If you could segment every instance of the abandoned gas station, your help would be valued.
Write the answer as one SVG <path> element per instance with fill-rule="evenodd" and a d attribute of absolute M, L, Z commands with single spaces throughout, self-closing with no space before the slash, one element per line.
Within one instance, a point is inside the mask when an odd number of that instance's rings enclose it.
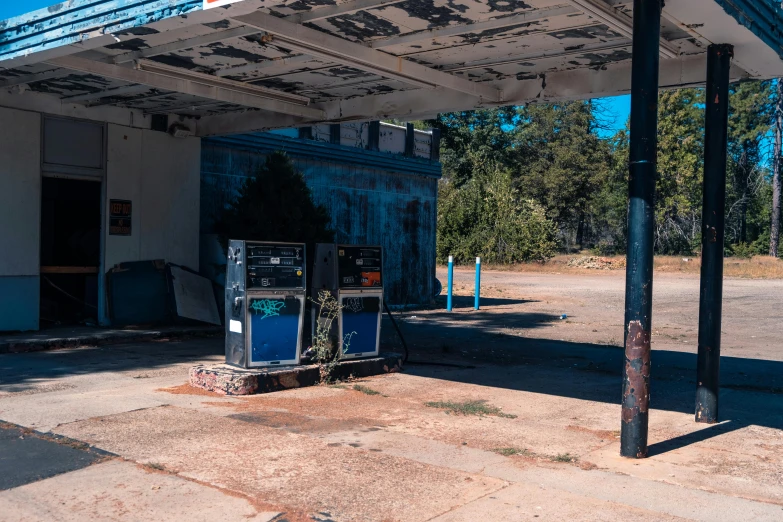
<path fill-rule="evenodd" d="M 243 140 L 224 136 L 294 128 L 300 138 L 328 134 L 330 143 L 342 146 L 345 129 L 351 129 L 364 154 L 381 154 L 379 124 L 362 123 L 393 117 L 407 122 L 443 112 L 497 106 L 591 98 L 631 93 L 631 157 L 621 453 L 638 459 L 647 455 L 653 274 L 652 238 L 658 90 L 707 85 L 707 101 L 703 261 L 696 420 L 717 421 L 720 342 L 728 89 L 730 82 L 783 76 L 783 17 L 779 4 L 770 0 L 596 0 L 335 0 L 331 1 L 241 0 L 73 0 L 0 23 L 0 238 L 4 244 L 0 268 L 0 329 L 37 328 L 42 265 L 98 265 L 95 289 L 101 322 L 106 320 L 103 275 L 109 267 L 125 261 L 160 258 L 199 270 L 201 250 L 199 220 L 205 147 L 236 145 Z M 101 239 L 90 260 L 56 260 L 57 241 L 46 237 L 62 219 L 56 213 L 58 195 L 100 212 Z M 417 135 L 409 128 L 398 143 L 384 150 L 402 152 L 399 161 L 421 162 L 387 170 L 428 177 L 422 193 L 434 213 L 437 173 L 430 162 L 437 159 L 437 135 L 420 136 L 423 158 L 417 159 Z M 117 215 L 131 220 L 131 229 L 119 236 L 110 232 L 115 204 Z M 408 267 L 401 278 L 423 269 L 431 280 L 435 263 Z M 433 230 L 409 238 L 432 248 Z M 244 150 L 259 145 L 259 137 L 243 141 Z"/>

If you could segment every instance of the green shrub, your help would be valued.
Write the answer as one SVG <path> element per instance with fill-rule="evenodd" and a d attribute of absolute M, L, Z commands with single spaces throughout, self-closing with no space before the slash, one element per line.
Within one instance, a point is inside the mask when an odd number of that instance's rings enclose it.
<path fill-rule="evenodd" d="M 601 239 L 591 250 L 591 253 L 595 256 L 612 256 L 617 255 L 623 253 L 624 246 L 619 248 L 617 244 L 613 241 L 605 239 Z"/>
<path fill-rule="evenodd" d="M 731 256 L 744 259 L 749 259 L 753 257 L 756 253 L 753 245 L 746 243 L 742 242 L 731 246 L 730 253 Z"/>
<path fill-rule="evenodd" d="M 478 174 L 459 188 L 444 183 L 440 191 L 437 250 L 439 262 L 445 262 L 450 254 L 459 262 L 469 262 L 479 255 L 484 262 L 502 264 L 536 261 L 543 262 L 554 256 L 557 251 L 557 230 L 555 224 L 546 217 L 543 207 L 532 200 L 523 199 L 514 187 L 509 173 L 496 168 L 490 168 L 487 172 Z"/>

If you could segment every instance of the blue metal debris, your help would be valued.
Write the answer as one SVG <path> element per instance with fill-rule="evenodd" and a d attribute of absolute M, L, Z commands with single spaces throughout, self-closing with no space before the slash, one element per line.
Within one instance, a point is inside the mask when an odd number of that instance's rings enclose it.
<path fill-rule="evenodd" d="M 783 13 L 780 0 L 715 0 L 722 8 L 742 25 L 750 30 L 783 58 Z"/>
<path fill-rule="evenodd" d="M 102 1 L 88 0 L 72 0 L 0 22 L 0 60 L 12 59 L 32 53 L 56 48 L 84 41 L 98 36 L 113 35 L 132 34 L 134 29 L 170 18 L 184 15 L 202 9 L 202 0 L 106 0 Z"/>

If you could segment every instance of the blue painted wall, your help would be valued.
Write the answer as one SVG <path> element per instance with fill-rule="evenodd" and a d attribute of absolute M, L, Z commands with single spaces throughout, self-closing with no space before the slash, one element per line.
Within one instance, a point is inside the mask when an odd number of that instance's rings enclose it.
<path fill-rule="evenodd" d="M 0 325 L 0 331 L 26 331 L 39 329 L 40 285 L 39 276 L 0 276 L 0 283 Z"/>
<path fill-rule="evenodd" d="M 317 203 L 325 205 L 330 212 L 337 242 L 355 244 L 381 244 L 385 249 L 386 291 L 388 303 L 398 305 L 426 304 L 431 301 L 434 286 L 437 203 L 437 185 L 441 169 L 440 164 L 416 159 L 270 134 L 259 134 L 227 138 L 204 139 L 202 143 L 201 208 L 202 255 L 201 264 L 202 272 L 219 281 L 217 265 L 226 261 L 211 235 L 213 218 L 222 207 L 235 198 L 240 184 L 264 162 L 265 155 L 277 150 L 285 150 L 303 174 Z"/>

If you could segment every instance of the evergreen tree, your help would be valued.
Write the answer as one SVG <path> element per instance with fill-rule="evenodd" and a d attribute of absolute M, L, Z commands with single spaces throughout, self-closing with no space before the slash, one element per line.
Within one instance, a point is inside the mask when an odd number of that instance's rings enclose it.
<path fill-rule="evenodd" d="M 441 133 L 441 161 L 443 165 L 444 179 L 458 187 L 473 178 L 474 173 L 487 169 L 491 165 L 499 165 L 503 168 L 512 168 L 515 161 L 515 132 L 517 115 L 515 107 L 500 108 L 440 114 L 437 119 L 426 121 L 427 126 L 439 129 Z"/>
<path fill-rule="evenodd" d="M 783 167 L 783 83 L 779 78 L 776 83 L 775 96 L 775 108 L 774 117 L 775 139 L 773 153 L 772 201 L 771 208 L 771 217 L 770 240 L 769 255 L 773 257 L 778 257 L 779 251 L 780 228 L 781 220 L 781 194 L 783 187 L 781 184 L 781 170 Z"/>
<path fill-rule="evenodd" d="M 771 82 L 748 81 L 732 85 L 730 101 L 728 147 L 729 158 L 727 188 L 727 240 L 730 244 L 751 243 L 761 235 L 768 234 L 769 214 L 764 225 L 758 222 L 757 216 L 752 216 L 749 223 L 749 211 L 759 208 L 754 201 L 762 192 L 769 182 L 765 176 L 766 172 L 763 166 L 763 143 L 770 130 L 774 108 Z"/>
<path fill-rule="evenodd" d="M 700 89 L 682 89 L 661 92 L 659 99 L 658 152 L 658 176 L 656 182 L 655 213 L 656 225 L 655 233 L 656 251 L 662 254 L 689 254 L 700 242 L 704 143 L 704 91 Z"/>
<path fill-rule="evenodd" d="M 441 184 L 440 255 L 449 255 L 463 247 L 466 260 L 488 244 L 483 236 L 473 234 L 494 193 L 488 189 L 490 180 L 510 179 L 518 200 L 540 206 L 557 228 L 561 247 L 592 247 L 605 254 L 623 252 L 626 244 L 628 181 L 628 128 L 605 140 L 599 135 L 600 116 L 595 105 L 587 101 L 545 105 L 541 104 L 442 115 L 429 125 L 441 128 L 444 178 Z M 774 110 L 773 82 L 742 82 L 731 87 L 727 181 L 727 251 L 767 253 L 778 240 L 770 231 L 779 227 L 780 209 L 780 166 L 769 171 L 764 153 Z M 698 88 L 661 92 L 659 102 L 658 171 L 656 181 L 655 218 L 655 246 L 657 254 L 690 254 L 700 246 L 704 144 L 704 91 Z M 460 234 L 474 235 L 462 241 Z"/>
<path fill-rule="evenodd" d="M 590 226 L 596 219 L 597 193 L 607 178 L 610 153 L 609 142 L 598 137 L 595 113 L 591 102 L 572 102 L 558 105 L 531 105 L 520 109 L 520 124 L 517 137 L 518 143 L 516 183 L 524 196 L 540 203 L 545 207 L 548 217 L 556 222 L 564 239 L 573 241 L 581 249 L 586 245 Z"/>
<path fill-rule="evenodd" d="M 596 250 L 602 255 L 611 255 L 625 252 L 627 243 L 628 192 L 629 160 L 629 132 L 627 128 L 616 133 L 610 141 L 611 152 L 607 175 L 599 190 L 595 199 L 595 213 Z"/>
<path fill-rule="evenodd" d="M 234 239 L 307 243 L 308 252 L 313 252 L 315 243 L 321 242 L 325 243 L 334 242 L 334 232 L 329 228 L 330 217 L 326 208 L 313 202 L 311 192 L 301 173 L 297 171 L 288 157 L 283 152 L 275 152 L 267 157 L 264 165 L 250 178 L 241 187 L 237 198 L 217 217 L 215 226 L 221 246 L 226 250 L 229 239 Z"/>

